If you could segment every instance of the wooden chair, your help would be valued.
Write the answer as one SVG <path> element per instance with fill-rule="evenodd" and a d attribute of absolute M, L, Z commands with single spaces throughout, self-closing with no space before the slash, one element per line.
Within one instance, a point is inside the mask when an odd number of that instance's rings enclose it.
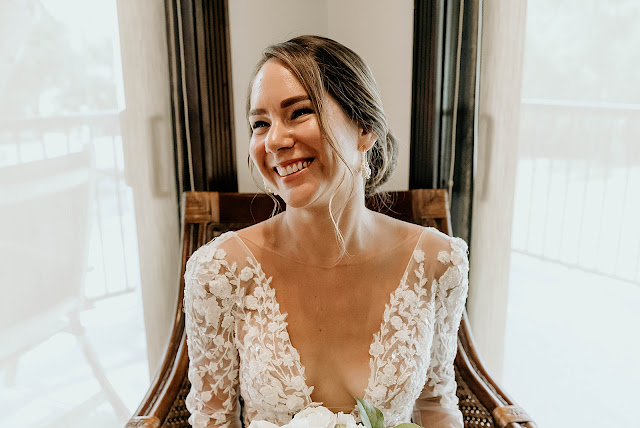
<path fill-rule="evenodd" d="M 459 407 L 463 415 L 465 428 L 477 427 L 490 428 L 532 428 L 537 427 L 531 419 L 491 378 L 482 365 L 475 348 L 465 311 L 458 335 L 458 348 L 455 366 Z M 184 274 L 186 261 L 195 250 L 222 232 L 239 229 L 263 220 L 272 215 L 273 201 L 264 194 L 238 194 L 210 192 L 190 192 L 184 194 L 182 202 L 183 210 L 182 272 L 181 279 Z M 184 403 L 190 387 L 187 376 L 188 362 L 186 339 L 184 328 L 183 298 L 184 280 L 180 279 L 179 295 L 172 333 L 161 367 L 142 403 L 126 427 L 165 428 L 190 427 L 187 421 L 189 414 Z M 451 230 L 446 191 L 441 189 L 422 189 L 392 193 L 390 206 L 377 211 L 408 221 L 427 226 L 432 226 L 447 234 L 451 234 Z"/>

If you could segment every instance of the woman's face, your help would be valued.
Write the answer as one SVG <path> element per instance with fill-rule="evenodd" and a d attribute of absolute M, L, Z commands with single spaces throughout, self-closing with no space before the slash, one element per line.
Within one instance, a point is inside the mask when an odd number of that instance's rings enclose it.
<path fill-rule="evenodd" d="M 330 197 L 349 176 L 343 163 L 338 160 L 320 131 L 319 120 L 308 94 L 292 72 L 278 61 L 273 59 L 266 62 L 255 77 L 251 90 L 249 119 L 252 132 L 250 146 L 250 156 L 268 185 L 281 196 L 288 206 L 299 207 L 328 203 Z M 326 110 L 330 131 L 352 169 L 358 170 L 362 157 L 362 150 L 370 147 L 365 140 L 370 137 L 348 119 L 334 99 L 327 97 Z"/>

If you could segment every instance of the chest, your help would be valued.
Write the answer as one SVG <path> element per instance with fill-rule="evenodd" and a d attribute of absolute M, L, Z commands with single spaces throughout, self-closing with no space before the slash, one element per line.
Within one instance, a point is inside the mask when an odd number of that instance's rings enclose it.
<path fill-rule="evenodd" d="M 249 308 L 243 327 L 241 355 L 254 372 L 268 373 L 278 371 L 280 366 L 290 364 L 294 373 L 300 373 L 298 385 L 307 391 L 306 401 L 318 401 L 342 411 L 353 402 L 353 397 L 371 397 L 378 374 L 386 370 L 386 383 L 392 383 L 395 372 L 420 373 L 421 359 L 429 353 L 424 351 L 430 338 L 430 300 L 425 282 L 415 277 L 416 263 L 407 263 L 410 253 L 383 260 L 373 260 L 365 266 L 348 266 L 338 269 L 321 271 L 284 264 L 265 272 L 265 280 L 248 292 L 259 297 L 254 308 Z M 404 390 L 415 392 L 418 388 L 408 389 Z M 398 383 L 398 391 L 404 387 Z"/>
<path fill-rule="evenodd" d="M 277 264 L 273 269 L 272 281 L 270 285 L 274 290 L 280 311 L 287 314 L 288 330 L 292 341 L 301 353 L 306 354 L 306 348 L 309 348 L 307 361 L 314 355 L 318 359 L 329 357 L 333 350 L 340 349 L 340 354 L 351 353 L 366 358 L 372 335 L 379 329 L 383 316 L 385 306 L 389 304 L 391 295 L 399 286 L 406 269 L 409 255 L 405 253 L 389 257 L 377 257 L 362 263 L 326 269 L 303 266 L 296 264 Z"/>

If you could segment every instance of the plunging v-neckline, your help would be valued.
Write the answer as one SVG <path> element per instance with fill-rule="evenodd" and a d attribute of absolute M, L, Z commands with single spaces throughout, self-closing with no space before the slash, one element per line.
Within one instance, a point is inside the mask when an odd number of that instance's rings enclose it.
<path fill-rule="evenodd" d="M 371 352 L 375 342 L 376 335 L 380 335 L 386 324 L 390 323 L 388 313 L 390 312 L 392 303 L 398 292 L 406 285 L 409 269 L 413 262 L 415 252 L 419 247 L 427 228 L 424 228 L 421 232 L 412 251 L 409 255 L 409 259 L 399 283 L 390 293 L 382 315 L 382 320 L 377 331 L 373 333 L 371 341 L 368 348 L 369 360 L 369 374 L 367 380 L 367 384 L 362 394 L 362 398 L 370 402 L 370 398 L 367 393 L 372 387 L 371 383 L 373 379 L 371 370 L 373 365 L 373 356 Z M 270 283 L 271 275 L 262 284 L 265 288 L 272 291 L 272 298 L 275 310 L 282 320 L 285 344 L 295 351 L 294 360 L 299 370 L 298 370 L 304 382 L 305 387 L 311 391 L 309 394 L 305 394 L 307 399 L 306 406 L 313 405 L 321 405 L 323 402 L 316 402 L 310 397 L 316 386 L 307 384 L 306 367 L 302 362 L 300 352 L 293 344 L 290 337 L 288 326 L 288 312 L 282 312 L 277 298 L 275 289 L 271 287 Z M 262 265 L 257 258 L 237 233 L 232 231 L 233 236 L 240 241 L 241 244 L 246 250 L 253 260 L 261 268 L 263 275 Z M 357 410 L 357 403 L 351 411 L 352 414 Z"/>

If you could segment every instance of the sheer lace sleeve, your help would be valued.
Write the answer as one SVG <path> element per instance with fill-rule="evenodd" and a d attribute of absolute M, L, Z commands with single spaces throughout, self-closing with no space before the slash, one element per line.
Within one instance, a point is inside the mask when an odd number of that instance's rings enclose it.
<path fill-rule="evenodd" d="M 188 374 L 192 386 L 186 401 L 186 405 L 191 414 L 188 422 L 195 428 L 216 427 L 239 427 L 238 382 L 238 354 L 234 338 L 235 322 L 234 311 L 237 305 L 239 279 L 236 275 L 236 263 L 228 263 L 226 252 L 214 241 L 202 247 L 193 254 L 186 265 L 184 304 L 188 350 L 190 360 Z"/>
<path fill-rule="evenodd" d="M 462 415 L 457 406 L 456 386 L 453 363 L 457 350 L 457 334 L 468 290 L 468 271 L 467 244 L 460 238 L 449 238 L 450 249 L 439 251 L 437 255 L 438 262 L 446 269 L 439 279 L 435 280 L 435 313 L 434 338 L 432 343 L 430 364 L 427 373 L 427 380 L 423 390 L 415 405 L 415 416 L 420 416 L 420 421 L 415 421 L 423 426 L 431 428 L 463 428 Z"/>

